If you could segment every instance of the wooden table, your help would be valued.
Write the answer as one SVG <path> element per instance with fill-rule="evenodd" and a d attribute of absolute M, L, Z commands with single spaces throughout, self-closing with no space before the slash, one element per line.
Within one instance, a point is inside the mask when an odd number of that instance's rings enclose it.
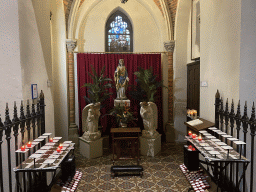
<path fill-rule="evenodd" d="M 139 164 L 139 157 L 140 153 L 139 146 L 139 136 L 141 131 L 139 127 L 136 127 L 132 128 L 111 128 L 110 132 L 112 136 L 112 139 L 113 163 L 114 166 L 115 161 L 120 160 L 136 159 L 137 161 L 138 166 Z"/>
<path fill-rule="evenodd" d="M 215 123 L 209 121 L 202 118 L 200 118 L 198 119 L 204 122 L 201 124 L 196 125 L 192 126 L 186 122 L 183 123 L 187 126 L 187 134 L 188 136 L 188 131 L 190 131 L 191 129 L 191 131 L 196 133 L 197 135 L 201 129 L 202 130 L 206 129 L 210 127 L 214 127 L 215 125 Z"/>

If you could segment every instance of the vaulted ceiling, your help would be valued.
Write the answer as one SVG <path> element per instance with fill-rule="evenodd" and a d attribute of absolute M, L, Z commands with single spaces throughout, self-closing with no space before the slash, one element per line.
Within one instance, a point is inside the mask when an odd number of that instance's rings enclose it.
<path fill-rule="evenodd" d="M 177 4 L 178 0 L 164 0 L 167 4 L 171 15 L 172 25 L 174 26 L 171 26 L 174 32 L 175 20 L 176 12 L 177 8 Z M 74 0 L 63 0 L 64 6 L 65 16 L 66 20 L 66 24 L 67 24 L 69 15 L 70 13 L 71 8 L 73 1 L 76 1 Z M 162 8 L 161 5 L 160 0 L 153 0 L 158 7 L 162 13 L 163 14 Z M 85 0 L 81 0 L 79 8 L 80 6 L 81 8 L 81 6 Z M 129 0 L 131 1 L 133 0 Z"/>

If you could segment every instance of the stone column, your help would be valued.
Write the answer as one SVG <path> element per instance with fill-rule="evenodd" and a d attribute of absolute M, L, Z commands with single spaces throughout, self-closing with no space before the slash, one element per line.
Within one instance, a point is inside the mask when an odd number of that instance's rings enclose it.
<path fill-rule="evenodd" d="M 67 56 L 68 74 L 68 92 L 69 110 L 69 130 L 68 134 L 69 140 L 71 140 L 77 144 L 78 144 L 78 128 L 76 124 L 75 123 L 75 94 L 74 75 L 74 54 L 73 52 L 77 44 L 77 41 L 72 39 L 68 39 L 66 40 L 67 52 Z"/>
<path fill-rule="evenodd" d="M 167 42 L 164 42 L 164 46 L 166 50 L 168 53 L 168 93 L 168 121 L 165 126 L 166 141 L 169 142 L 175 142 L 175 138 L 174 119 L 174 115 L 173 110 L 174 108 L 173 103 L 174 105 L 173 96 L 173 54 L 175 46 L 175 40 L 171 40 Z"/>

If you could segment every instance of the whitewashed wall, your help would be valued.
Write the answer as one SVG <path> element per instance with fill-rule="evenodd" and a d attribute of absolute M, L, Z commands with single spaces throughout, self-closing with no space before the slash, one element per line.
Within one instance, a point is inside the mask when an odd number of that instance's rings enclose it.
<path fill-rule="evenodd" d="M 218 0 L 214 1 L 206 0 L 201 2 L 201 44 L 200 73 L 200 81 L 208 81 L 208 87 L 201 87 L 200 92 L 200 113 L 201 117 L 214 122 L 214 110 L 215 94 L 218 88 L 222 97 L 231 99 L 233 98 L 235 103 L 237 103 L 239 98 L 239 86 L 240 64 L 240 42 L 241 20 L 241 0 L 237 1 L 231 1 L 233 0 L 226 1 Z"/>
<path fill-rule="evenodd" d="M 45 107 L 46 132 L 55 133 L 54 124 L 54 118 L 53 91 L 53 87 L 47 87 L 47 81 L 52 81 L 52 72 L 51 49 L 50 22 L 49 15 L 49 1 L 38 1 L 24 0 L 19 2 L 19 15 L 20 37 L 21 66 L 22 72 L 22 88 L 24 99 L 30 99 L 30 104 L 32 99 L 31 92 L 31 84 L 37 84 L 38 90 L 38 96 L 41 90 L 44 92 L 46 108 Z"/>
<path fill-rule="evenodd" d="M 13 103 L 15 100 L 19 101 L 23 99 L 22 90 L 22 81 L 20 61 L 20 53 L 19 32 L 18 9 L 18 1 L 12 0 L 1 0 L 0 10 L 1 15 L 0 20 L 0 32 L 1 36 L 0 41 L 1 47 L 0 56 L 1 56 L 0 65 L 0 114 L 2 114 L 2 119 L 4 114 L 5 104 L 7 102 Z"/>
<path fill-rule="evenodd" d="M 105 24 L 108 18 L 113 12 L 113 10 L 119 9 L 123 10 L 127 14 L 131 21 L 133 26 L 134 40 L 134 52 L 139 52 L 156 51 L 163 50 L 163 43 L 161 40 L 161 35 L 160 30 L 154 19 L 150 13 L 146 9 L 146 8 L 136 1 L 125 4 L 120 4 L 120 1 L 116 0 L 107 0 L 100 3 L 92 9 L 90 11 L 83 20 L 83 24 L 79 27 L 79 40 L 81 38 L 85 40 L 84 48 L 83 48 L 85 52 L 96 51 L 105 51 Z"/>
<path fill-rule="evenodd" d="M 183 142 L 184 140 L 184 136 L 186 132 L 186 126 L 183 124 L 186 120 L 186 116 L 187 94 L 187 64 L 191 62 L 190 57 L 190 12 L 191 3 L 187 1 L 179 1 L 177 7 L 177 11 L 175 25 L 175 31 L 174 36 L 175 42 L 174 63 L 174 126 L 176 133 L 176 140 Z"/>
<path fill-rule="evenodd" d="M 0 36 L 1 34 L 0 43 L 1 47 L 0 56 L 0 102 L 0 111 L 2 122 L 5 118 L 5 113 L 4 113 L 6 102 L 10 103 L 9 104 L 9 108 L 13 109 L 14 101 L 20 102 L 23 98 L 22 89 L 22 77 L 20 59 L 20 53 L 19 30 L 18 5 L 18 0 L 1 0 L 0 3 Z M 3 135 L 2 153 L 3 161 L 3 167 L 4 181 L 3 183 L 5 191 L 8 191 L 9 183 L 8 177 L 7 150 L 7 143 Z M 13 167 L 15 164 L 15 160 L 13 157 L 12 163 Z M 13 141 L 11 143 L 12 149 L 14 146 Z M 10 115 L 12 119 L 13 115 L 13 111 Z M 14 151 L 12 151 L 12 155 L 14 155 Z M 14 173 L 12 176 L 14 177 Z"/>
<path fill-rule="evenodd" d="M 248 106 L 252 106 L 254 100 L 255 103 L 256 101 L 256 48 L 255 43 L 256 45 L 256 29 L 255 31 L 256 19 L 255 21 L 256 15 L 255 11 L 256 7 L 256 1 L 252 0 L 248 0 L 250 1 L 242 1 L 241 14 L 241 34 L 240 57 L 240 97 L 242 104 L 246 101 L 248 102 Z"/>
<path fill-rule="evenodd" d="M 241 33 L 240 56 L 240 86 L 239 97 L 241 101 L 242 106 L 244 106 L 246 100 L 247 101 L 248 111 L 248 116 L 251 117 L 251 108 L 254 102 L 255 105 L 256 103 L 256 53 L 256 46 L 255 48 L 256 40 L 256 32 L 255 28 L 256 22 L 255 17 L 256 19 L 256 11 L 255 13 L 256 5 L 256 1 L 252 0 L 246 1 L 241 1 Z M 256 174 L 255 170 L 256 164 L 254 160 L 254 171 L 253 171 L 248 168 L 247 177 L 252 171 L 254 174 L 254 187 L 252 191 L 256 191 Z M 252 138 L 248 137 L 247 141 L 247 145 L 250 149 L 251 143 L 251 139 Z M 256 152 L 254 152 L 254 159 L 256 158 Z M 249 179 L 246 186 L 249 187 Z M 250 132 L 250 128 L 248 131 Z"/>
<path fill-rule="evenodd" d="M 67 88 L 68 84 L 67 79 L 67 75 L 66 52 L 66 31 L 64 11 L 63 1 L 59 0 L 51 0 L 50 10 L 53 12 L 52 19 L 52 44 L 53 66 L 52 70 L 53 74 L 52 76 L 53 80 L 53 86 L 54 94 L 53 92 L 54 109 L 55 131 L 56 136 L 62 136 L 64 140 L 68 140 L 68 125 L 69 127 L 68 118 L 68 107 Z"/>
<path fill-rule="evenodd" d="M 200 45 L 201 49 L 200 66 L 200 81 L 207 81 L 209 87 L 200 87 L 200 116 L 211 121 L 214 121 L 214 106 L 215 94 L 218 88 L 222 92 L 222 96 L 226 98 L 228 97 L 238 101 L 239 94 L 240 54 L 240 45 L 241 5 L 241 1 L 223 1 L 219 0 L 215 1 L 206 0 L 200 2 L 201 21 L 200 28 Z M 178 3 L 175 27 L 175 32 L 176 48 L 174 56 L 174 105 L 180 101 L 186 104 L 187 74 L 187 64 L 192 62 L 191 57 L 191 15 L 190 11 L 191 7 L 191 2 L 184 1 L 180 0 Z M 186 129 L 183 123 L 186 119 L 186 113 L 184 110 L 181 116 L 175 115 L 175 129 L 179 132 L 177 140 L 182 141 Z"/>

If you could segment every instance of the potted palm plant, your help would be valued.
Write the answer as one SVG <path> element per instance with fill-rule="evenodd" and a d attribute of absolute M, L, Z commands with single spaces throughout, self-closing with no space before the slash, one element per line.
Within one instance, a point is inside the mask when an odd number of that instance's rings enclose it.
<path fill-rule="evenodd" d="M 88 91 L 88 97 L 86 96 L 84 96 L 85 101 L 89 104 L 83 108 L 83 116 L 88 113 L 88 109 L 90 108 L 92 104 L 95 106 L 99 106 L 100 104 L 100 109 L 104 108 L 106 105 L 107 104 L 102 104 L 105 100 L 109 98 L 109 96 L 114 93 L 112 93 L 107 90 L 108 89 L 112 87 L 112 84 L 108 82 L 113 81 L 113 80 L 104 76 L 105 68 L 105 66 L 104 65 L 99 75 L 97 73 L 93 66 L 91 64 L 92 72 L 93 73 L 89 73 L 89 75 L 93 81 L 93 83 L 86 83 L 81 87 L 86 87 L 88 88 L 87 93 Z M 95 121 L 98 123 L 94 126 L 98 128 L 99 119 Z M 84 122 L 87 120 L 83 119 L 83 123 Z"/>
<path fill-rule="evenodd" d="M 89 73 L 89 75 L 93 81 L 93 83 L 86 83 L 81 87 L 88 87 L 88 97 L 84 96 L 84 100 L 85 99 L 87 103 L 95 103 L 99 102 L 101 103 L 107 99 L 110 98 L 108 97 L 114 93 L 108 92 L 108 90 L 106 90 L 112 87 L 112 84 L 106 82 L 113 81 L 111 78 L 107 78 L 104 74 L 105 70 L 105 66 L 104 65 L 101 71 L 99 76 L 96 72 L 96 71 L 92 65 L 91 64 L 92 72 L 93 73 Z M 102 106 L 101 108 L 103 108 Z"/>
<path fill-rule="evenodd" d="M 156 95 L 158 87 L 163 87 L 168 88 L 163 85 L 163 81 L 157 81 L 157 75 L 153 74 L 152 68 L 146 69 L 144 69 L 140 67 L 139 69 L 140 70 L 135 72 L 137 85 L 133 87 L 131 91 L 129 93 L 132 98 L 137 100 L 140 101 L 140 114 L 143 120 L 144 129 L 142 132 L 142 136 L 146 137 L 147 138 L 155 138 L 160 134 L 156 131 L 157 127 L 158 116 L 157 107 L 155 103 L 154 103 L 156 98 L 155 93 Z"/>
<path fill-rule="evenodd" d="M 140 67 L 139 66 L 139 71 L 134 72 L 137 78 L 136 79 L 137 85 L 133 87 L 131 91 L 129 93 L 132 98 L 141 102 L 155 102 L 156 97 L 155 95 L 159 87 L 163 87 L 168 88 L 163 85 L 163 81 L 157 81 L 156 79 L 157 77 L 158 76 L 153 74 L 152 67 L 148 69 L 144 69 Z"/>

